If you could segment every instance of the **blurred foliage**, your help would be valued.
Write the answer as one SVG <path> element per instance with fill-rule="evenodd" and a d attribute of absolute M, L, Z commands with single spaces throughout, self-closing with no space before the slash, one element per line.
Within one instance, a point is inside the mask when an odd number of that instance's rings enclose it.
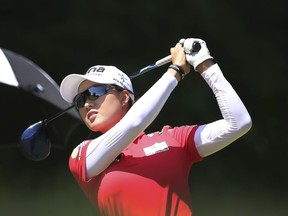
<path fill-rule="evenodd" d="M 114 65 L 129 74 L 169 54 L 170 48 L 182 38 L 195 37 L 205 39 L 212 55 L 219 64 L 227 78 L 234 87 L 246 105 L 253 119 L 253 127 L 249 133 L 222 151 L 195 165 L 191 175 L 191 186 L 194 214 L 199 216 L 212 215 L 262 215 L 287 215 L 286 205 L 287 201 L 287 162 L 288 141 L 285 120 L 287 120 L 287 90 L 286 83 L 288 66 L 287 59 L 287 25 L 288 17 L 284 0 L 227 1 L 195 0 L 162 1 L 156 0 L 136 1 L 126 0 L 70 1 L 2 0 L 0 10 L 0 24 L 1 28 L 0 47 L 8 49 L 27 57 L 40 66 L 59 84 L 66 75 L 72 73 L 82 73 L 95 64 L 107 64 Z M 16 148 L 1 149 L 0 168 L 0 200 L 1 216 L 24 215 L 95 215 L 94 211 L 74 181 L 68 170 L 68 159 L 71 148 L 63 149 L 53 149 L 50 158 L 40 163 L 30 162 L 22 158 Z M 214 97 L 204 81 L 193 71 L 177 87 L 158 117 L 148 130 L 159 130 L 163 124 L 177 125 L 205 123 L 219 118 L 220 114 Z M 134 88 L 140 95 L 156 81 L 167 67 L 163 67 L 133 80 Z M 34 109 L 24 103 L 20 109 Z"/>

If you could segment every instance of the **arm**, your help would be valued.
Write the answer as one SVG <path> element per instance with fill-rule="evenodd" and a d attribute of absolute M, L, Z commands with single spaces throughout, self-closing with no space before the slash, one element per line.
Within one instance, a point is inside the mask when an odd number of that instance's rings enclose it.
<path fill-rule="evenodd" d="M 217 121 L 204 125 L 200 125 L 197 130 L 194 138 L 196 147 L 200 155 L 203 157 L 210 155 L 222 149 L 249 131 L 252 125 L 251 118 L 243 103 L 233 88 L 223 75 L 218 65 L 213 62 L 213 58 L 210 54 L 205 41 L 195 38 L 189 38 L 184 41 L 184 45 L 187 61 L 194 67 L 195 71 L 199 72 L 212 90 L 215 96 L 223 118 Z M 194 52 L 189 49 L 195 41 L 199 42 L 201 45 L 201 50 Z"/>
<path fill-rule="evenodd" d="M 180 76 L 176 71 L 169 69 L 140 99 L 135 103 L 121 120 L 117 124 L 104 134 L 92 141 L 89 145 L 86 154 L 86 178 L 88 179 L 99 174 L 108 167 L 121 152 L 126 147 L 144 130 L 149 126 L 159 113 L 173 90 L 177 85 L 177 80 L 180 80 Z M 186 62 L 184 49 L 179 43 L 175 47 L 170 49 L 173 64 L 182 65 L 186 74 L 190 72 L 190 65 Z"/>
<path fill-rule="evenodd" d="M 239 97 L 233 88 L 227 80 L 226 80 L 217 64 L 214 64 L 212 60 L 206 60 L 196 68 L 212 90 L 215 96 L 223 118 L 219 120 L 205 125 L 201 125 L 197 130 L 195 136 L 195 141 L 196 147 L 199 153 L 203 158 L 214 153 L 222 149 L 228 145 L 248 132 L 252 125 L 251 118 L 247 110 Z"/>

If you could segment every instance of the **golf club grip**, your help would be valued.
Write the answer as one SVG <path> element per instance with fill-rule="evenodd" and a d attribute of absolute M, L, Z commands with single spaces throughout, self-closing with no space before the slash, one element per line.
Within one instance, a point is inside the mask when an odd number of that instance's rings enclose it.
<path fill-rule="evenodd" d="M 158 68 L 159 67 L 168 63 L 172 61 L 172 58 L 170 54 L 169 56 L 167 56 L 157 61 L 156 60 L 155 66 L 156 64 Z M 201 44 L 197 41 L 195 41 L 192 45 L 191 49 L 193 53 L 194 52 L 198 52 L 201 48 Z"/>
<path fill-rule="evenodd" d="M 172 61 L 172 58 L 170 54 L 169 56 L 167 56 L 157 61 L 156 61 L 155 65 L 158 67 L 159 67 L 168 63 Z"/>
<path fill-rule="evenodd" d="M 167 56 L 159 60 L 154 63 L 147 66 L 143 68 L 138 71 L 135 72 L 130 75 L 129 76 L 130 79 L 132 79 L 146 73 L 147 72 L 161 66 L 166 64 L 170 62 L 171 62 L 172 58 L 171 60 L 171 55 L 170 55 L 168 56 Z"/>

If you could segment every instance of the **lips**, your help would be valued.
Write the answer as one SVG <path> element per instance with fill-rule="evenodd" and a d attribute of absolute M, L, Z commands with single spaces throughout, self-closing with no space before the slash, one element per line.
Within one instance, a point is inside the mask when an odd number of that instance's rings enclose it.
<path fill-rule="evenodd" d="M 98 111 L 89 111 L 87 114 L 87 118 L 90 120 L 92 120 L 96 118 L 97 112 Z"/>

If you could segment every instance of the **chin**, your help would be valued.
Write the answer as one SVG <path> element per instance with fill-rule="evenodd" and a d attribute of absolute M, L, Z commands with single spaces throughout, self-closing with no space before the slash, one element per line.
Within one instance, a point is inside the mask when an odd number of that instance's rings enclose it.
<path fill-rule="evenodd" d="M 89 121 L 85 121 L 85 123 L 88 129 L 92 131 L 98 131 L 98 129 L 97 125 L 94 124 L 96 123 L 91 122 L 88 120 Z"/>
<path fill-rule="evenodd" d="M 102 134 L 104 130 L 103 127 L 100 127 L 99 124 L 91 123 L 89 123 L 89 125 L 86 124 L 89 129 L 94 132 L 102 132 Z"/>

